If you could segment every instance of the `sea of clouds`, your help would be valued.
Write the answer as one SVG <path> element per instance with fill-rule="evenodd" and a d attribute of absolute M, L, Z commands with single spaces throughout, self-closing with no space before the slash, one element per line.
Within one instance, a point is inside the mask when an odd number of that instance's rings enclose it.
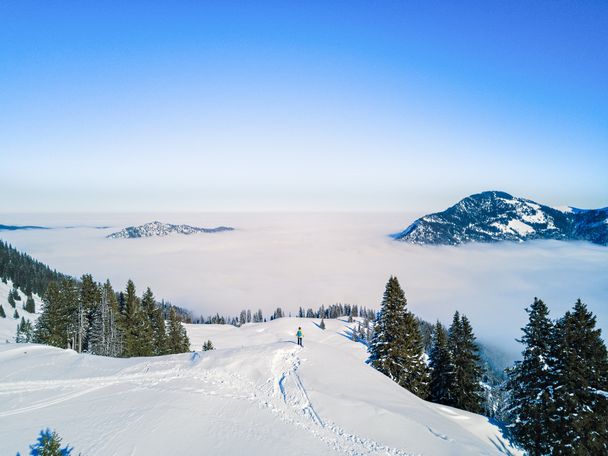
<path fill-rule="evenodd" d="M 4 214 L 0 223 L 71 227 L 46 230 L 0 232 L 0 237 L 59 271 L 77 276 L 90 272 L 99 281 L 109 278 L 116 289 L 122 289 L 129 278 L 133 279 L 140 293 L 149 285 L 157 296 L 192 310 L 195 315 L 236 314 L 243 308 L 262 309 L 266 315 L 278 306 L 295 314 L 299 306 L 307 308 L 339 302 L 378 308 L 389 275 L 397 275 L 405 291 L 410 309 L 424 319 L 449 324 L 453 311 L 458 310 L 468 315 L 480 340 L 496 347 L 515 357 L 520 349 L 515 340 L 526 321 L 525 307 L 537 296 L 548 302 L 554 318 L 562 315 L 580 297 L 597 314 L 600 327 L 608 330 L 608 248 L 582 242 L 537 241 L 525 243 L 473 244 L 459 247 L 409 245 L 392 240 L 388 235 L 402 230 L 420 214 L 370 213 L 203 213 L 199 214 Z M 161 238 L 129 239 L 106 239 L 106 235 L 130 225 L 135 225 L 155 220 L 209 227 L 224 225 L 236 227 L 236 231 L 210 234 L 177 235 Z"/>

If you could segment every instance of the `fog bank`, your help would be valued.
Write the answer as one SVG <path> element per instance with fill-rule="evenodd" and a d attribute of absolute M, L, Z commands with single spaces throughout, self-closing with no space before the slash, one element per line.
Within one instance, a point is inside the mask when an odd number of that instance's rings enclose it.
<path fill-rule="evenodd" d="M 314 307 L 340 302 L 378 308 L 386 280 L 392 274 L 397 276 L 405 290 L 411 310 L 425 320 L 449 323 L 452 313 L 457 309 L 469 316 L 480 339 L 501 347 L 514 356 L 520 349 L 514 341 L 526 319 L 524 309 L 537 296 L 546 300 L 555 318 L 571 307 L 577 298 L 582 298 L 597 315 L 601 328 L 608 328 L 608 248 L 585 243 L 538 241 L 521 244 L 506 243 L 452 247 L 420 247 L 397 242 L 386 236 L 405 228 L 417 214 L 255 213 L 214 213 L 210 214 L 125 214 L 3 215 L 1 223 L 79 227 L 65 229 L 0 232 L 1 238 L 60 271 L 77 276 L 90 271 L 99 281 L 109 278 L 116 289 L 122 289 L 128 277 L 134 280 L 139 292 L 149 285 L 157 296 L 206 316 L 212 313 L 235 314 L 244 308 L 261 308 L 266 314 L 278 306 L 295 313 L 298 307 Z M 140 239 L 106 239 L 105 235 L 131 225 L 154 220 L 208 227 L 226 225 L 238 228 L 232 232 Z M 91 226 L 112 226 L 107 229 L 96 229 Z"/>

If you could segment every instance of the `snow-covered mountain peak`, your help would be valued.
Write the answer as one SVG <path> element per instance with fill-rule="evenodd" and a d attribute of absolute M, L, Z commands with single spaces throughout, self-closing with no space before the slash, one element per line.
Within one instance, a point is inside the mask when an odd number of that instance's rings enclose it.
<path fill-rule="evenodd" d="M 601 209 L 580 210 L 575 208 L 559 209 L 540 204 L 528 199 L 516 197 L 501 191 L 486 191 L 465 198 L 444 211 L 421 217 L 400 233 L 393 236 L 397 240 L 418 244 L 440 244 L 455 245 L 469 242 L 524 241 L 534 239 L 585 240 L 602 245 L 608 245 L 608 211 Z"/>
<path fill-rule="evenodd" d="M 137 226 L 133 226 L 127 227 L 120 231 L 110 234 L 105 237 L 112 239 L 137 238 L 159 236 L 165 236 L 176 233 L 188 235 L 196 233 L 213 233 L 227 231 L 231 231 L 235 228 L 223 226 L 212 228 L 202 228 L 183 224 L 179 225 L 163 223 L 159 221 L 153 221 Z"/>

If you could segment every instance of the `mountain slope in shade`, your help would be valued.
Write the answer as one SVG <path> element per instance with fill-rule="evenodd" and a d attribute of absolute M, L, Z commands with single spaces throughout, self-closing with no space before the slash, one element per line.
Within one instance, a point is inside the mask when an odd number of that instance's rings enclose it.
<path fill-rule="evenodd" d="M 527 199 L 514 197 L 505 192 L 495 191 L 487 191 L 465 198 L 445 211 L 424 216 L 418 219 L 403 231 L 392 236 L 397 240 L 421 245 L 428 244 L 456 245 L 469 242 L 525 241 L 534 239 L 581 240 L 608 246 L 608 208 L 599 209 L 555 208 L 543 205 Z"/>
<path fill-rule="evenodd" d="M 188 235 L 196 233 L 213 233 L 227 231 L 232 231 L 234 228 L 222 226 L 213 228 L 204 228 L 187 225 L 180 225 L 168 224 L 156 221 L 137 226 L 130 226 L 118 232 L 110 234 L 105 237 L 112 239 L 149 237 L 158 236 L 164 236 L 175 233 Z"/>
<path fill-rule="evenodd" d="M 82 354 L 46 346 L 29 344 L 0 344 L 0 428 L 4 432 L 0 444 L 0 454 L 24 453 L 40 429 L 50 427 L 60 433 L 64 440 L 84 455 L 214 455 L 239 456 L 296 455 L 300 456 L 521 455 L 503 437 L 501 430 L 484 417 L 421 400 L 366 364 L 367 353 L 365 345 L 351 340 L 349 335 L 355 323 L 326 319 L 326 330 L 321 330 L 312 319 L 280 318 L 266 323 L 247 324 L 239 328 L 228 325 L 185 325 L 194 350 L 200 350 L 203 341 L 212 340 L 216 350 L 150 358 L 115 359 Z M 293 337 L 299 325 L 304 333 L 304 348 L 297 346 Z"/>

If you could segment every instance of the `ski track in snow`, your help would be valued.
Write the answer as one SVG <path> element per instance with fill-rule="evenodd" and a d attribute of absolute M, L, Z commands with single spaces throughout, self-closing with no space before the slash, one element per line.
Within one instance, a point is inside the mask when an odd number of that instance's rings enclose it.
<path fill-rule="evenodd" d="M 298 353 L 302 348 L 278 348 L 275 353 L 271 363 L 272 378 L 268 379 L 264 385 L 256 384 L 237 374 L 218 369 L 197 369 L 192 373 L 193 368 L 204 360 L 204 356 L 195 355 L 187 364 L 179 369 L 171 368 L 149 372 L 149 366 L 136 365 L 127 368 L 115 375 L 77 379 L 8 382 L 0 382 L 0 399 L 15 394 L 45 392 L 49 398 L 21 408 L 0 412 L 0 418 L 31 412 L 75 399 L 98 390 L 112 386 L 121 385 L 134 389 L 143 388 L 157 388 L 161 390 L 168 388 L 230 400 L 247 401 L 254 402 L 258 407 L 267 409 L 284 422 L 310 433 L 323 442 L 332 449 L 345 455 L 360 456 L 384 455 L 389 456 L 410 456 L 414 454 L 397 449 L 387 447 L 372 440 L 348 433 L 333 423 L 323 421 L 316 411 L 297 372 L 301 362 Z M 179 381 L 183 376 L 182 370 L 189 368 L 188 378 L 196 380 L 203 388 L 195 388 L 187 384 L 179 386 Z M 128 373 L 135 369 L 141 371 L 137 373 Z M 137 417 L 130 417 L 131 424 Z M 134 448 L 130 454 L 136 454 Z M 243 394 L 244 390 L 252 393 Z M 58 394 L 51 393 L 58 390 Z"/>
<path fill-rule="evenodd" d="M 285 350 L 279 350 L 273 358 L 272 367 L 274 387 L 274 393 L 271 398 L 262 402 L 268 406 L 284 421 L 306 430 L 324 442 L 333 449 L 348 455 L 374 455 L 409 456 L 414 454 L 397 449 L 389 448 L 372 440 L 350 434 L 331 422 L 324 422 L 315 410 L 308 396 L 302 381 L 297 372 L 301 362 L 297 354 L 302 349 L 296 348 Z M 277 396 L 281 401 L 277 404 Z"/>

